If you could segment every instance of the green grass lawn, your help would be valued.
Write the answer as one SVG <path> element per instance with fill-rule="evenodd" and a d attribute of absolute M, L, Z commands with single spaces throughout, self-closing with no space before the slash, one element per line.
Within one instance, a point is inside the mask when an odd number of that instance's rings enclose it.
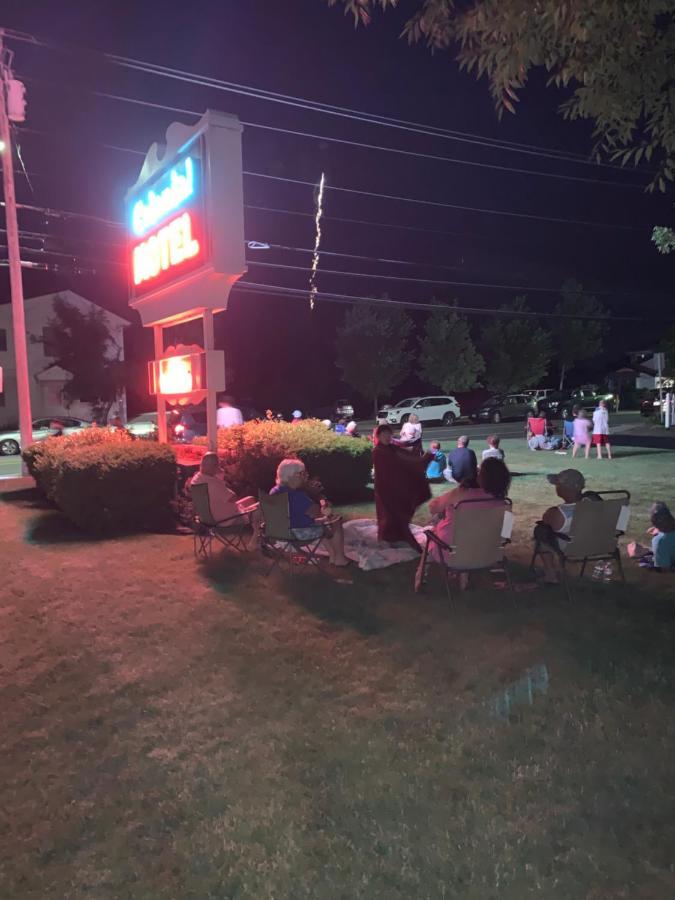
<path fill-rule="evenodd" d="M 432 580 L 426 596 L 412 593 L 413 565 L 373 573 L 352 572 L 350 586 L 304 571 L 295 579 L 267 573 L 267 563 L 219 552 L 206 566 L 194 561 L 189 537 L 155 535 L 87 542 L 27 494 L 0 501 L 1 618 L 0 645 L 0 898 L 173 900 L 219 898 L 402 898 L 661 900 L 675 896 L 675 771 L 671 762 L 675 733 L 675 576 L 647 573 L 627 562 L 628 586 L 582 583 L 570 606 L 558 589 L 536 589 L 528 575 L 531 525 L 554 496 L 543 475 L 570 465 L 569 457 L 523 451 L 520 442 L 504 442 L 514 477 L 515 539 L 511 554 L 520 588 L 516 596 L 478 580 L 450 613 L 440 581 Z M 627 487 L 634 497 L 630 537 L 641 538 L 652 499 L 672 500 L 675 453 L 627 450 L 614 462 L 580 461 L 592 489 Z M 366 505 L 348 509 L 350 515 L 372 515 Z"/>

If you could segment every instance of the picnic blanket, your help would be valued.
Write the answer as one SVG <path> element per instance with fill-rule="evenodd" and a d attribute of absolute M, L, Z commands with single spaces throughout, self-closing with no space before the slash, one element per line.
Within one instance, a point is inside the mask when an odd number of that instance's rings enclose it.
<path fill-rule="evenodd" d="M 391 544 L 379 542 L 377 536 L 377 521 L 373 519 L 356 519 L 344 522 L 345 553 L 347 557 L 355 562 L 361 570 L 367 571 L 385 568 L 403 562 L 419 559 L 419 554 L 412 548 L 405 544 Z M 419 544 L 423 545 L 423 529 L 413 524 L 409 527 Z M 321 548 L 319 555 L 327 555 L 326 551 Z"/>

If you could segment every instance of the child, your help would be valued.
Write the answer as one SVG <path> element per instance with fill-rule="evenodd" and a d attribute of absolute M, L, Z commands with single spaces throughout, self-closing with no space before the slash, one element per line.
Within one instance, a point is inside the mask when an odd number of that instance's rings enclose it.
<path fill-rule="evenodd" d="M 646 531 L 652 537 L 651 550 L 635 542 L 629 544 L 627 550 L 630 557 L 639 559 L 641 566 L 659 571 L 675 569 L 675 520 L 664 502 L 655 502 L 652 507 L 650 513 L 651 527 Z"/>
<path fill-rule="evenodd" d="M 444 471 L 447 465 L 446 455 L 441 451 L 441 445 L 439 441 L 431 441 L 429 451 L 433 456 L 427 467 L 426 474 L 427 481 L 444 481 Z"/>
<path fill-rule="evenodd" d="M 606 447 L 607 451 L 607 458 L 612 460 L 611 447 L 609 437 L 607 402 L 602 399 L 593 414 L 593 425 L 592 444 L 596 446 L 598 459 L 602 459 L 602 446 Z"/>
<path fill-rule="evenodd" d="M 490 458 L 496 458 L 503 461 L 505 457 L 504 451 L 500 449 L 500 440 L 499 436 L 491 435 L 486 440 L 488 448 L 482 451 L 482 460 Z"/>
<path fill-rule="evenodd" d="M 581 409 L 577 409 L 574 414 L 573 427 L 573 445 L 572 458 L 576 457 L 577 450 L 582 446 L 585 450 L 585 459 L 589 458 L 591 443 L 591 438 L 590 434 L 593 424 L 588 418 L 585 410 Z"/>

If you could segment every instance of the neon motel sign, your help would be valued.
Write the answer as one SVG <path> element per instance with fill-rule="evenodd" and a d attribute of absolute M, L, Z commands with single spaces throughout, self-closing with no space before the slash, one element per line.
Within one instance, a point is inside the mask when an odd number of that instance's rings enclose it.
<path fill-rule="evenodd" d="M 196 235 L 199 225 L 194 209 L 184 209 L 198 198 L 197 163 L 188 155 L 163 174 L 153 186 L 145 190 L 131 205 L 131 264 L 133 284 L 136 288 L 156 281 L 163 273 L 167 273 L 189 260 L 194 260 L 200 255 L 201 245 Z"/>

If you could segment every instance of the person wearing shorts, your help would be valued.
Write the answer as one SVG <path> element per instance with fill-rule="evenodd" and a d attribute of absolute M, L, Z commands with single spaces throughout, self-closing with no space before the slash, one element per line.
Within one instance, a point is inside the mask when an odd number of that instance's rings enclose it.
<path fill-rule="evenodd" d="M 573 422 L 573 443 L 572 458 L 576 457 L 577 451 L 582 447 L 585 451 L 585 458 L 588 459 L 591 445 L 591 435 L 592 423 L 587 417 L 585 410 L 581 409 L 575 411 L 575 416 Z"/>
<path fill-rule="evenodd" d="M 598 460 L 602 458 L 602 448 L 605 447 L 607 452 L 607 458 L 612 460 L 611 446 L 609 437 L 608 414 L 606 401 L 601 400 L 597 408 L 593 414 L 593 424 L 592 443 L 596 447 Z"/>

